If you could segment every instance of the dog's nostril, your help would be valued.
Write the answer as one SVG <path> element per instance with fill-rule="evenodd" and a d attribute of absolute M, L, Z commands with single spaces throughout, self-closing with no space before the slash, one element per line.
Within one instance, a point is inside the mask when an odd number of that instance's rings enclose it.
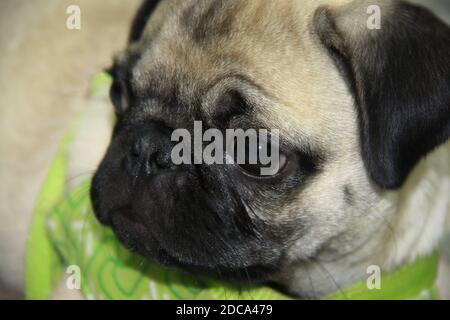
<path fill-rule="evenodd" d="M 171 157 L 172 144 L 168 130 L 160 124 L 151 122 L 145 125 L 145 128 L 141 128 L 133 133 L 133 137 L 126 158 L 127 166 L 129 173 L 135 177 L 139 176 L 141 174 L 152 175 L 162 170 L 171 168 L 172 164 Z"/>
<path fill-rule="evenodd" d="M 151 160 L 154 166 L 159 169 L 166 169 L 172 167 L 172 163 L 171 163 L 170 159 L 166 159 L 161 153 L 156 153 L 152 158 Z"/>
<path fill-rule="evenodd" d="M 141 153 L 141 149 L 137 142 L 132 147 L 130 151 L 130 155 L 132 159 L 137 160 L 140 158 Z"/>
<path fill-rule="evenodd" d="M 139 174 L 139 172 L 145 173 L 147 175 L 155 174 L 158 171 L 171 168 L 171 161 L 169 155 L 171 154 L 166 155 L 164 151 L 157 144 L 138 142 L 133 144 L 129 150 L 129 154 L 127 160 L 129 170 L 132 175 L 135 176 Z"/>

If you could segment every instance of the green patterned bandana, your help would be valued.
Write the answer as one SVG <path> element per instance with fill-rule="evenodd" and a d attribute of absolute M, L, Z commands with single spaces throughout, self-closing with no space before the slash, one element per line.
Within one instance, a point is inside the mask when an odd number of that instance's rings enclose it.
<path fill-rule="evenodd" d="M 179 270 L 160 267 L 125 249 L 116 239 L 112 231 L 98 223 L 92 211 L 89 195 L 90 181 L 85 181 L 67 195 L 65 188 L 67 168 L 67 150 L 71 140 L 70 134 L 63 142 L 51 166 L 37 203 L 30 232 L 27 251 L 25 280 L 26 286 L 26 295 L 28 299 L 45 299 L 49 298 L 53 288 L 62 277 L 68 266 L 79 266 L 82 292 L 87 299 L 248 299 L 262 300 L 290 299 L 268 287 L 260 286 L 240 286 L 221 283 L 211 279 L 191 275 Z M 432 255 L 389 274 L 382 274 L 382 290 L 368 290 L 365 280 L 326 298 L 331 299 L 428 299 L 437 297 L 434 287 L 438 262 L 437 255 Z M 109 85 L 109 78 L 103 73 L 95 78 L 92 87 L 94 91 Z"/>

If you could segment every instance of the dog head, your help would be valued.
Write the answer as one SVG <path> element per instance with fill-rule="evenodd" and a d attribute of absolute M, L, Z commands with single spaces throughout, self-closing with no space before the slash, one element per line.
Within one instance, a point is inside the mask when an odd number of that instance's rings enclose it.
<path fill-rule="evenodd" d="M 369 209 L 376 204 L 382 190 L 400 188 L 419 160 L 449 137 L 450 129 L 450 29 L 424 9 L 398 2 L 379 1 L 377 7 L 381 12 L 380 27 L 370 28 L 368 8 L 373 1 L 217 1 L 145 1 L 133 25 L 128 48 L 118 56 L 112 70 L 114 80 L 110 93 L 118 117 L 108 151 L 94 178 L 91 193 L 95 212 L 100 221 L 112 227 L 120 240 L 132 250 L 163 264 L 250 280 L 267 279 L 296 262 L 313 258 L 319 251 L 350 252 L 365 239 L 379 230 L 382 220 L 370 215 Z M 170 157 L 175 144 L 171 138 L 172 131 L 181 128 L 191 131 L 194 121 L 202 121 L 204 129 L 251 128 L 279 130 L 280 169 L 269 177 L 258 174 L 259 165 L 211 164 L 175 165 Z"/>

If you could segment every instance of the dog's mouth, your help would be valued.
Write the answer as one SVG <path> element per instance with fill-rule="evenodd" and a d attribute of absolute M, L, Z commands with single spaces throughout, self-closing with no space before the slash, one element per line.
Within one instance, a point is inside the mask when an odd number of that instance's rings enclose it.
<path fill-rule="evenodd" d="M 119 241 L 128 249 L 133 252 L 141 255 L 166 267 L 173 267 L 178 265 L 177 260 L 172 257 L 163 247 L 159 245 L 157 241 L 146 228 L 143 224 L 136 220 L 130 213 L 130 207 L 125 207 L 114 211 L 111 215 L 110 224 Z"/>
<path fill-rule="evenodd" d="M 213 264 L 207 265 L 203 264 L 199 261 L 191 259 L 179 252 L 172 252 L 153 236 L 146 226 L 137 220 L 130 213 L 130 207 L 124 207 L 113 212 L 109 223 L 120 242 L 131 251 L 140 255 L 164 267 L 172 267 L 179 268 L 194 274 L 208 275 L 221 280 L 253 283 L 265 281 L 274 271 L 273 265 L 251 265 L 234 268 L 226 266 Z M 218 257 L 210 256 L 212 262 Z M 192 252 L 189 256 L 193 256 Z"/>

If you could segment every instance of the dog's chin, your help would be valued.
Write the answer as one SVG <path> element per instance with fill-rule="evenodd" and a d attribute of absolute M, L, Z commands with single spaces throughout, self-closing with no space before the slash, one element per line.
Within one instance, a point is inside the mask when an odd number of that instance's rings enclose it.
<path fill-rule="evenodd" d="M 140 255 L 153 262 L 165 267 L 172 267 L 181 269 L 189 272 L 195 274 L 212 276 L 216 279 L 230 281 L 254 283 L 266 281 L 270 278 L 270 274 L 274 272 L 273 266 L 267 265 L 251 265 L 239 267 L 231 267 L 214 264 L 215 258 L 211 256 L 211 263 L 207 264 L 186 257 L 196 256 L 192 252 L 183 254 L 182 252 L 171 252 L 161 244 L 158 241 L 144 225 L 134 220 L 130 214 L 128 207 L 114 211 L 111 215 L 110 224 L 119 241 L 127 248 L 131 251 Z"/>

